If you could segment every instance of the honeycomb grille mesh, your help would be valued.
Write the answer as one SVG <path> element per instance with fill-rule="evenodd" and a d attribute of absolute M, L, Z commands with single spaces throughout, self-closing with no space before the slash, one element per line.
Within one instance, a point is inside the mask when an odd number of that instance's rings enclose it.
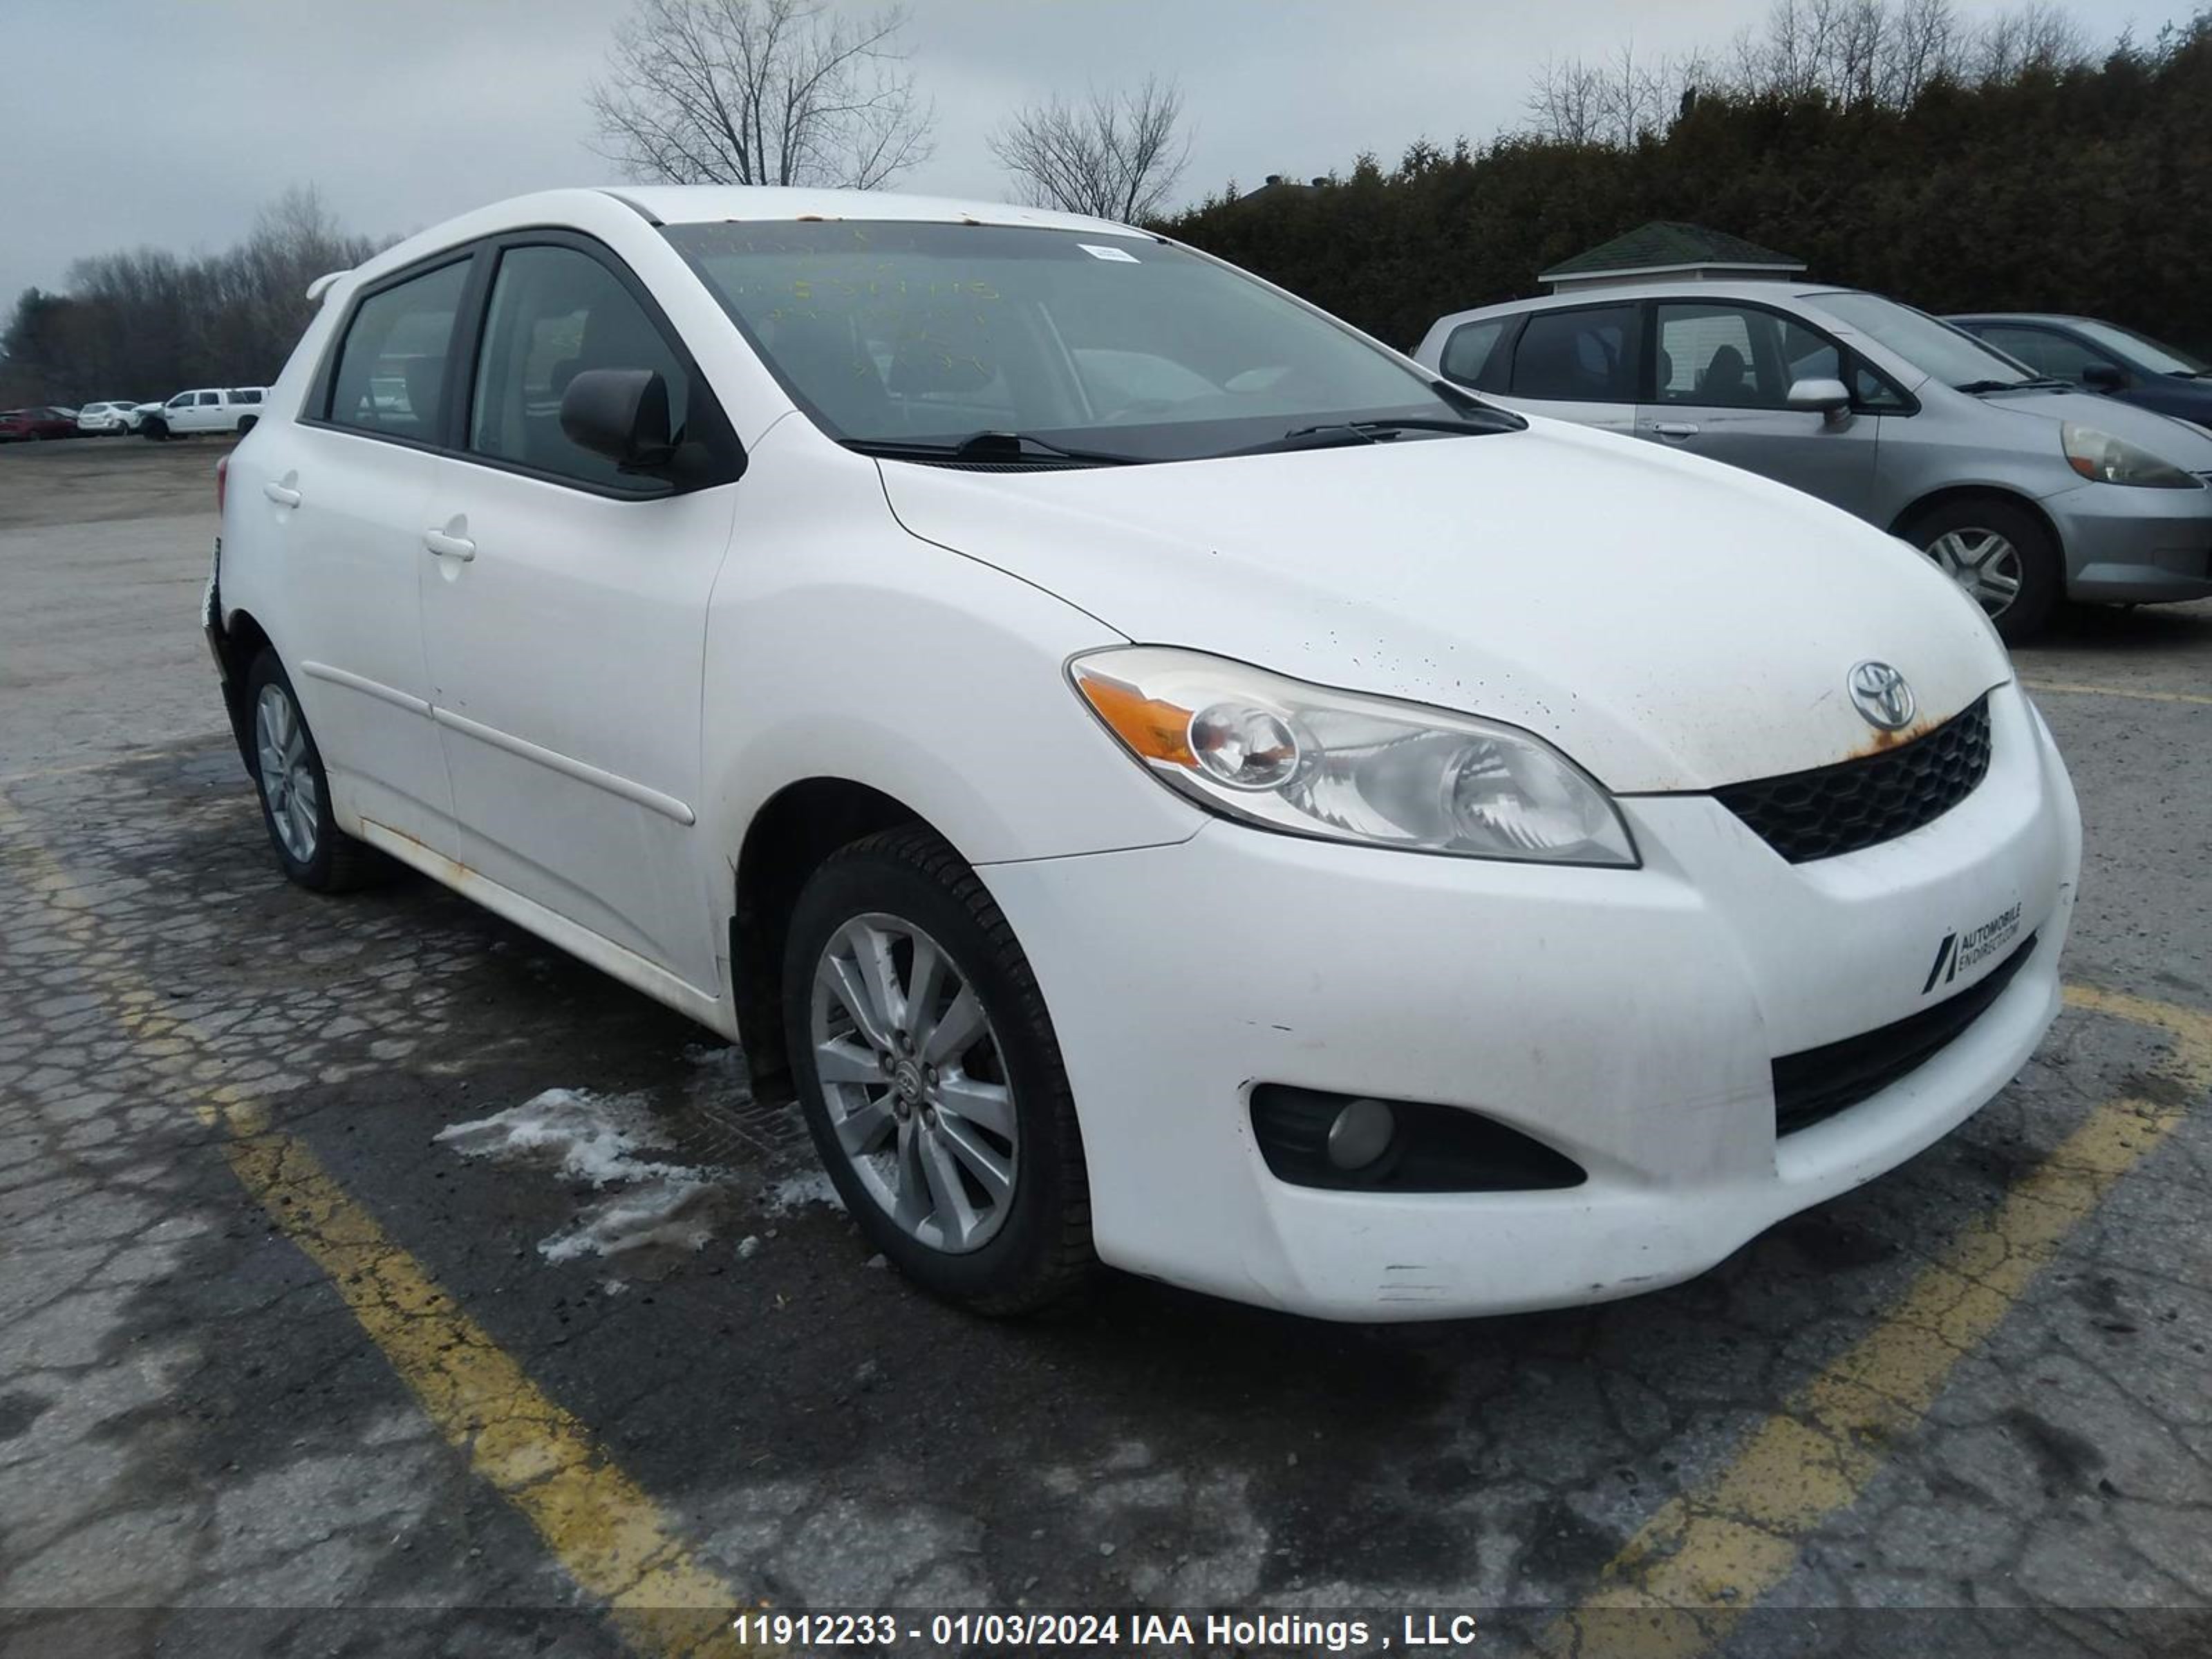
<path fill-rule="evenodd" d="M 1984 780 L 1990 759 L 1990 731 L 1987 696 L 1942 726 L 1898 748 L 1819 769 L 1729 786 L 1715 792 L 1716 797 L 1788 861 L 1800 863 L 1844 854 L 1897 838 L 1931 822 L 1965 799 Z"/>

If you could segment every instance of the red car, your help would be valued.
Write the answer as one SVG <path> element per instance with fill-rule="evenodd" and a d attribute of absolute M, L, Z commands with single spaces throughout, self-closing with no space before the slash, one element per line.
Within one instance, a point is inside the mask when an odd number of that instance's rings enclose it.
<path fill-rule="evenodd" d="M 34 407 L 0 411 L 0 442 L 75 436 L 76 428 L 74 416 L 53 407 Z"/>

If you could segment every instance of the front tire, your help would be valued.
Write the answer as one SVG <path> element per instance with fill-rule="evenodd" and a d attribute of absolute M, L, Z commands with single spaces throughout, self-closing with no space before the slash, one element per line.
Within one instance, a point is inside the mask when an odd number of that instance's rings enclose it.
<path fill-rule="evenodd" d="M 331 894 L 362 885 L 380 872 L 375 852 L 337 829 L 331 813 L 328 782 L 321 758 L 283 665 L 272 650 L 264 649 L 255 659 L 247 679 L 246 704 L 252 725 L 252 770 L 270 843 L 288 878 L 311 890 Z"/>
<path fill-rule="evenodd" d="M 152 441 L 164 441 L 170 436 L 167 422 L 159 419 L 150 417 L 143 424 L 143 435 Z"/>
<path fill-rule="evenodd" d="M 916 826 L 876 834 L 833 854 L 806 882 L 793 912 L 784 967 L 784 1023 L 801 1104 L 822 1161 L 862 1234 L 890 1261 L 931 1292 L 992 1316 L 1031 1313 L 1077 1291 L 1093 1270 L 1087 1176 L 1071 1093 L 1045 1004 L 1019 943 L 976 874 L 936 836 Z"/>
<path fill-rule="evenodd" d="M 1903 533 L 1983 608 L 2008 645 L 2031 639 L 2045 627 L 2064 592 L 2063 566 L 2055 541 L 2041 521 L 2024 507 L 1991 498 L 1966 498 L 1944 503 L 1915 518 Z"/>

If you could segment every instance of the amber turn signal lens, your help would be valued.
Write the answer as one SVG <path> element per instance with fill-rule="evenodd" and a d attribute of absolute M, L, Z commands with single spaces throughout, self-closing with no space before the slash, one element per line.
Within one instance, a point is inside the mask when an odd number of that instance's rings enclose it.
<path fill-rule="evenodd" d="M 1079 689 L 1098 716 L 1139 758 L 1189 768 L 1196 764 L 1188 739 L 1192 711 L 1162 700 L 1148 698 L 1128 684 L 1079 669 L 1074 676 Z"/>

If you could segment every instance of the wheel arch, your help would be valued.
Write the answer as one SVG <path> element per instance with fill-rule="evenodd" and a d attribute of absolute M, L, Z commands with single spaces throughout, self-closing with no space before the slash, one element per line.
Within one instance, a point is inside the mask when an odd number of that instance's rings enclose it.
<path fill-rule="evenodd" d="M 251 736 L 249 711 L 246 706 L 247 680 L 255 660 L 263 650 L 274 650 L 274 645 L 265 629 L 250 612 L 241 608 L 232 612 L 228 619 L 220 619 L 214 638 L 216 647 L 222 659 L 223 699 L 233 734 L 249 775 L 258 777 L 258 764 Z"/>
<path fill-rule="evenodd" d="M 781 1104 L 796 1097 L 783 1029 L 782 971 L 790 921 L 800 889 L 812 871 L 837 849 L 872 834 L 906 825 L 919 825 L 951 843 L 922 814 L 891 794 L 842 776 L 815 776 L 788 783 L 763 802 L 749 823 L 734 866 L 734 891 L 728 939 L 733 1012 L 756 1100 Z"/>
<path fill-rule="evenodd" d="M 1890 534 L 1902 537 L 1906 527 L 1917 518 L 1941 507 L 1969 500 L 1990 500 L 2025 512 L 2039 525 L 2063 562 L 2065 551 L 2064 543 L 2052 519 L 2035 499 L 2014 489 L 1995 483 L 1970 483 L 1947 486 L 1924 493 L 1896 514 L 1888 527 Z"/>

